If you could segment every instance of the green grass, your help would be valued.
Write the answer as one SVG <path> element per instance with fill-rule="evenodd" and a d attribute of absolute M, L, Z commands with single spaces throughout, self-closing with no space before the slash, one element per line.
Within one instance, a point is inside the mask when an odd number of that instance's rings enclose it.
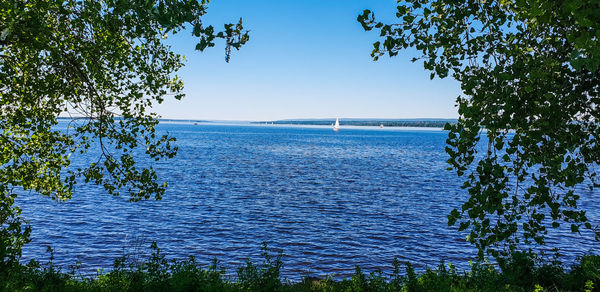
<path fill-rule="evenodd" d="M 263 245 L 263 261 L 257 264 L 247 261 L 245 265 L 238 268 L 236 277 L 227 277 L 224 269 L 219 267 L 216 260 L 206 269 L 201 268 L 193 257 L 182 261 L 167 261 L 156 244 L 152 244 L 153 253 L 141 263 L 133 263 L 127 256 L 116 260 L 112 269 L 107 272 L 99 272 L 96 277 L 84 277 L 78 274 L 77 268 L 67 272 L 63 272 L 55 267 L 51 257 L 49 262 L 43 264 L 33 261 L 26 265 L 16 264 L 0 272 L 0 290 L 5 291 L 599 291 L 600 277 L 600 256 L 588 255 L 580 258 L 576 264 L 568 269 L 563 268 L 558 262 L 545 262 L 532 255 L 524 253 L 514 253 L 511 258 L 499 262 L 499 268 L 483 263 L 472 263 L 470 270 L 460 271 L 450 264 L 442 263 L 436 268 L 417 273 L 409 263 L 402 265 L 394 259 L 394 269 L 386 276 L 381 270 L 366 274 L 357 265 L 354 275 L 350 278 L 337 281 L 329 277 L 324 279 L 306 278 L 299 282 L 291 282 L 282 279 L 280 273 L 283 264 L 281 253 L 274 253 Z"/>

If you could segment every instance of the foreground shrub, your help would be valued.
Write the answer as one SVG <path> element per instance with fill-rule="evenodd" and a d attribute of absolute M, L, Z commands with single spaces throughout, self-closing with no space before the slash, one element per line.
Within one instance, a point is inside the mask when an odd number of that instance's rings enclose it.
<path fill-rule="evenodd" d="M 154 242 L 151 247 L 152 253 L 145 261 L 137 262 L 126 256 L 116 260 L 111 270 L 107 272 L 100 271 L 96 277 L 87 278 L 80 275 L 75 267 L 68 272 L 63 272 L 54 265 L 51 249 L 49 262 L 43 264 L 33 261 L 26 265 L 17 264 L 4 271 L 0 280 L 0 291 L 405 291 L 409 292 L 416 291 L 599 291 L 600 277 L 600 255 L 588 255 L 581 257 L 573 267 L 567 270 L 556 261 L 546 262 L 530 253 L 514 253 L 508 258 L 499 260 L 497 266 L 483 262 L 472 263 L 470 270 L 460 271 L 450 264 L 441 263 L 437 268 L 417 272 L 409 262 L 402 265 L 396 258 L 393 263 L 394 269 L 387 275 L 382 271 L 378 270 L 367 273 L 357 266 L 352 278 L 336 281 L 330 276 L 323 279 L 306 277 L 298 282 L 290 282 L 281 278 L 282 253 L 272 251 L 264 244 L 262 248 L 262 261 L 256 264 L 248 260 L 245 265 L 237 269 L 237 277 L 228 279 L 225 269 L 219 266 L 216 259 L 205 269 L 200 266 L 193 257 L 178 261 L 166 259 Z"/>
<path fill-rule="evenodd" d="M 240 267 L 237 272 L 238 278 L 238 284 L 241 290 L 250 291 L 277 291 L 281 289 L 282 285 L 280 278 L 280 270 L 282 266 L 282 254 L 281 252 L 274 257 L 270 253 L 266 243 L 263 243 L 262 251 L 264 262 L 258 266 L 253 264 L 248 258 L 245 267 Z"/>

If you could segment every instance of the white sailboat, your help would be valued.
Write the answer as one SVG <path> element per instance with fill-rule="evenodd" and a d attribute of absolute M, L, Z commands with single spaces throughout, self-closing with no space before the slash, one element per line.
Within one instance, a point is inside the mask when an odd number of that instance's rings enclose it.
<path fill-rule="evenodd" d="M 336 118 L 336 121 L 333 127 L 334 132 L 335 131 L 339 131 L 340 130 L 339 119 L 340 118 Z"/>

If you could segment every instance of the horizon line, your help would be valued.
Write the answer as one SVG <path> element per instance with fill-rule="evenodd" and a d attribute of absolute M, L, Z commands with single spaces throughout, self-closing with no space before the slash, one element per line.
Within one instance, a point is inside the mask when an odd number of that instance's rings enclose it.
<path fill-rule="evenodd" d="M 334 120 L 337 118 L 341 120 L 359 121 L 363 120 L 398 121 L 434 121 L 457 120 L 458 118 L 389 118 L 359 118 L 337 117 L 311 118 L 295 118 L 273 119 L 212 119 L 190 118 L 172 118 L 160 117 L 156 120 L 180 121 L 207 122 L 264 122 L 287 121 L 313 121 Z M 90 118 L 84 116 L 58 116 L 57 119 L 81 119 Z M 122 117 L 114 117 L 118 119 Z"/>

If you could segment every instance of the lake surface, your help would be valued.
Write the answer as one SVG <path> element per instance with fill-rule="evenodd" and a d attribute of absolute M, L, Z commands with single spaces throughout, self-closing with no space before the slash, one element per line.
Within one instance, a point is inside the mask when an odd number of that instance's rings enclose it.
<path fill-rule="evenodd" d="M 33 241 L 24 248 L 24 259 L 47 259 L 46 246 L 52 246 L 56 263 L 65 268 L 80 260 L 83 273 L 110 268 L 117 257 L 127 254 L 137 257 L 146 254 L 151 241 L 156 241 L 168 258 L 184 259 L 193 254 L 199 263 L 208 265 L 215 256 L 231 274 L 249 258 L 258 261 L 262 242 L 284 253 L 283 275 L 293 279 L 300 275 L 346 277 L 352 274 L 355 264 L 368 271 L 380 268 L 390 272 L 393 258 L 409 261 L 418 268 L 437 266 L 442 259 L 467 269 L 467 261 L 475 258 L 476 252 L 465 240 L 465 234 L 447 226 L 447 215 L 452 208 L 460 207 L 466 196 L 455 173 L 447 170 L 445 147 L 446 131 L 428 129 L 346 128 L 337 133 L 326 127 L 304 127 L 162 123 L 158 129 L 176 137 L 180 152 L 174 159 L 154 163 L 160 174 L 171 185 L 162 200 L 128 203 L 128 196 L 112 197 L 96 186 L 79 184 L 72 199 L 61 204 L 35 194 L 20 195 L 18 202 L 33 228 Z M 550 243 L 561 247 L 567 261 L 597 246 L 589 236 L 560 231 L 550 238 Z M 599 223 L 600 208 L 596 196 L 582 196 L 582 203 L 590 208 L 588 216 L 595 225 Z M 87 159 L 75 157 L 74 165 L 85 163 Z"/>

